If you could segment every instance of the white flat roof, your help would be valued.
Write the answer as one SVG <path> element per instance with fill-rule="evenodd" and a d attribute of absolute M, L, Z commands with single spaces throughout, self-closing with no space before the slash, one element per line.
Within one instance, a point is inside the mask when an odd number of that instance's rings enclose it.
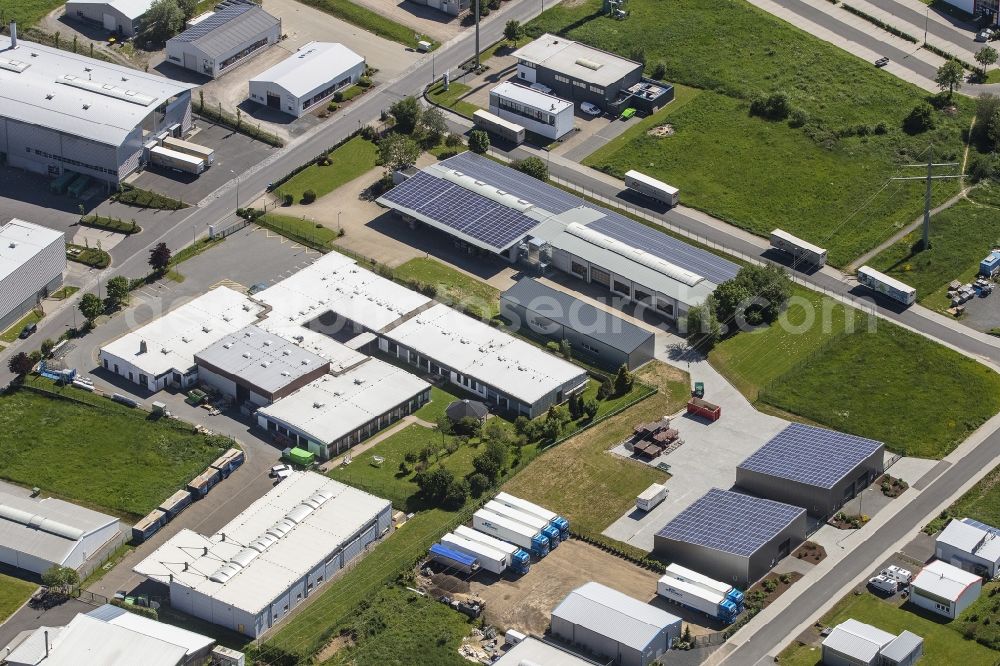
<path fill-rule="evenodd" d="M 102 347 L 102 351 L 130 363 L 143 372 L 155 378 L 173 369 L 185 371 L 195 365 L 194 355 L 222 338 L 255 322 L 263 308 L 245 295 L 224 286 L 220 286 L 188 302 L 172 311 Z M 141 342 L 146 343 L 146 352 L 141 351 Z"/>
<path fill-rule="evenodd" d="M 270 306 L 272 310 L 267 316 L 268 326 L 304 325 L 331 311 L 376 332 L 431 302 L 429 298 L 393 282 L 357 265 L 354 260 L 336 252 L 330 252 L 307 267 L 255 295 L 255 299 Z"/>
<path fill-rule="evenodd" d="M 546 395 L 569 383 L 579 380 L 578 384 L 586 381 L 586 373 L 581 368 L 528 343 L 441 304 L 437 304 L 405 321 L 383 335 L 429 358 L 433 359 L 463 374 L 476 379 L 528 404 L 532 404 Z"/>
<path fill-rule="evenodd" d="M 52 562 L 63 563 L 82 538 L 117 522 L 117 518 L 54 498 L 37 499 L 17 496 L 0 491 L 0 546 Z"/>
<path fill-rule="evenodd" d="M 579 80 L 606 86 L 617 82 L 637 68 L 641 68 L 643 64 L 561 37 L 547 33 L 515 51 L 512 56 L 547 68 Z"/>
<path fill-rule="evenodd" d="M 912 587 L 918 590 L 923 590 L 931 594 L 955 602 L 968 587 L 982 581 L 980 577 L 940 560 L 934 560 L 920 571 L 912 582 Z"/>
<path fill-rule="evenodd" d="M 19 39 L 16 49 L 10 49 L 10 37 L 0 35 L 0 92 L 0 116 L 26 123 L 52 129 L 100 143 L 117 146 L 161 104 L 170 98 L 197 87 L 156 75 Z"/>
<path fill-rule="evenodd" d="M 301 97 L 333 81 L 340 80 L 346 72 L 364 62 L 364 58 L 342 44 L 338 43 L 312 41 L 302 46 L 293 54 L 250 80 L 251 84 L 255 82 L 269 82 L 281 87 L 295 97 Z"/>
<path fill-rule="evenodd" d="M 556 114 L 573 107 L 573 103 L 550 94 L 509 81 L 505 81 L 491 89 L 489 93 L 494 93 L 502 97 L 516 101 L 533 108 Z"/>
<path fill-rule="evenodd" d="M 251 505 L 215 534 L 207 537 L 184 528 L 133 568 L 136 573 L 164 582 L 173 574 L 173 582 L 253 614 L 259 613 L 296 582 L 300 580 L 390 506 L 390 502 L 312 472 L 293 472 L 289 477 Z M 256 544 L 256 549 L 241 544 Z"/>
<path fill-rule="evenodd" d="M 275 419 L 305 434 L 316 441 L 327 444 L 337 440 L 426 390 L 431 385 L 407 371 L 374 358 L 369 359 L 340 375 L 326 375 L 315 380 L 288 396 L 258 410 L 259 414 Z"/>
<path fill-rule="evenodd" d="M 527 665 L 562 666 L 590 666 L 597 663 L 572 654 L 564 649 L 544 642 L 538 639 L 529 636 L 508 651 L 498 660 L 493 662 L 493 666 L 523 666 Z"/>
<path fill-rule="evenodd" d="M 153 0 L 112 0 L 107 3 L 109 7 L 116 9 L 128 18 L 134 20 L 139 18 L 145 14 L 151 7 Z"/>
<path fill-rule="evenodd" d="M 0 226 L 0 281 L 2 281 L 53 243 L 60 239 L 64 239 L 64 232 L 57 231 L 15 218 Z"/>
<path fill-rule="evenodd" d="M 154 638 L 170 644 L 183 647 L 189 656 L 207 648 L 215 643 L 214 639 L 188 630 L 144 617 L 128 611 L 121 607 L 110 604 L 105 604 L 87 613 L 88 616 L 116 626 L 124 628 L 135 633 Z"/>
<path fill-rule="evenodd" d="M 964 552 L 972 554 L 976 551 L 982 541 L 988 534 L 986 531 L 958 520 L 952 519 L 946 527 L 936 539 L 937 543 L 944 543 Z"/>

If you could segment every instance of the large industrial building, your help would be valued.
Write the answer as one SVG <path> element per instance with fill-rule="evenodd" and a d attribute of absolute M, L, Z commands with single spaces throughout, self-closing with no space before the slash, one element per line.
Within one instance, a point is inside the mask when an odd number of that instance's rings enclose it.
<path fill-rule="evenodd" d="M 113 187 L 144 164 L 144 145 L 150 135 L 168 130 L 178 136 L 191 128 L 191 89 L 196 86 L 50 47 L 17 39 L 15 29 L 11 37 L 0 36 L 0 160 L 11 166 L 50 176 L 57 176 L 69 171 L 86 176 Z"/>
<path fill-rule="evenodd" d="M 556 666 L 600 666 L 597 662 L 584 658 L 569 651 L 560 646 L 529 636 L 506 651 L 498 660 L 493 662 L 492 666 L 528 666 L 533 665 Z"/>
<path fill-rule="evenodd" d="M 65 236 L 63 232 L 56 231 L 17 219 L 13 219 L 0 227 L 0 331 L 4 331 L 18 321 L 44 298 L 61 286 L 66 263 Z"/>
<path fill-rule="evenodd" d="M 580 646 L 621 666 L 647 666 L 665 653 L 681 635 L 681 619 L 671 614 L 598 583 L 589 582 L 574 590 L 551 612 L 551 635 L 568 643 Z"/>
<path fill-rule="evenodd" d="M 169 39 L 166 44 L 167 60 L 177 65 L 206 76 L 216 78 L 278 42 L 281 36 L 281 21 L 250 0 L 236 0 L 222 6 L 210 16 L 196 23 L 183 32 Z"/>
<path fill-rule="evenodd" d="M 992 579 L 1000 576 L 1000 530 L 969 518 L 959 520 L 951 520 L 946 527 L 937 537 L 935 551 L 936 558 L 987 579 Z"/>
<path fill-rule="evenodd" d="M 136 37 L 141 27 L 141 20 L 152 4 L 153 0 L 69 0 L 65 6 L 65 16 L 77 20 L 84 21 L 125 37 Z"/>
<path fill-rule="evenodd" d="M 417 4 L 425 5 L 443 12 L 452 16 L 457 16 L 461 13 L 469 9 L 472 3 L 471 0 L 412 0 Z"/>
<path fill-rule="evenodd" d="M 832 629 L 822 642 L 822 666 L 910 666 L 920 659 L 923 653 L 923 638 L 904 630 L 899 636 L 853 619 L 848 619 Z"/>
<path fill-rule="evenodd" d="M 722 258 L 479 155 L 467 151 L 423 169 L 378 198 L 379 203 L 393 209 L 412 224 L 421 223 L 452 236 L 459 243 L 521 265 L 530 273 L 542 274 L 552 269 L 607 289 L 612 296 L 627 303 L 638 303 L 670 322 L 684 321 L 689 308 L 703 303 L 719 284 L 736 276 L 739 266 Z"/>
<path fill-rule="evenodd" d="M 803 507 L 813 516 L 824 518 L 831 516 L 847 501 L 859 494 L 884 472 L 884 446 L 882 442 L 793 422 L 766 443 L 737 467 L 737 486 L 759 496 Z"/>
<path fill-rule="evenodd" d="M 956 618 L 977 600 L 982 590 L 982 577 L 940 560 L 935 559 L 921 570 L 913 579 L 910 586 L 910 602 L 922 608 L 951 619 Z"/>
<path fill-rule="evenodd" d="M 679 514 L 654 535 L 654 553 L 710 577 L 745 589 L 761 578 L 780 560 L 787 556 L 805 539 L 807 524 L 806 510 L 800 507 L 720 489 L 713 488 Z"/>
<path fill-rule="evenodd" d="M 532 132 L 549 139 L 556 140 L 573 130 L 574 124 L 574 112 L 573 103 L 529 87 L 506 81 L 489 90 L 489 109 L 491 113 L 519 125 Z"/>
<path fill-rule="evenodd" d="M 392 503 L 312 472 L 295 472 L 213 535 L 205 536 L 183 528 L 135 567 L 135 572 L 169 586 L 171 608 L 254 638 L 263 635 L 302 602 L 363 553 L 391 529 Z"/>
<path fill-rule="evenodd" d="M 265 309 L 244 295 L 221 285 L 159 318 L 101 347 L 99 360 L 103 368 L 154 392 L 170 387 L 184 389 L 195 385 L 198 380 L 198 370 L 195 360 L 195 355 L 221 339 L 254 323 Z"/>
<path fill-rule="evenodd" d="M 653 359 L 654 353 L 654 334 L 609 312 L 531 278 L 522 278 L 500 296 L 500 312 L 510 328 L 525 334 L 539 336 L 557 341 L 566 340 L 570 343 L 572 355 L 609 370 L 615 370 L 623 364 L 632 370 Z"/>
<path fill-rule="evenodd" d="M 249 99 L 268 107 L 282 111 L 297 118 L 332 97 L 335 93 L 356 83 L 364 74 L 366 65 L 363 57 L 339 43 L 313 41 L 303 45 L 298 51 L 249 81 Z"/>
<path fill-rule="evenodd" d="M 605 111 L 617 112 L 630 106 L 644 112 L 653 112 L 674 98 L 673 86 L 643 78 L 643 64 L 558 36 L 547 33 L 517 50 L 512 54 L 517 60 L 517 78 L 529 84 L 540 83 L 548 87 L 557 97 L 578 102 L 590 102 Z"/>
<path fill-rule="evenodd" d="M 0 563 L 40 574 L 56 565 L 74 569 L 86 576 L 95 565 L 90 559 L 115 540 L 123 540 L 118 519 L 113 517 L 54 498 L 39 499 L 16 496 L 0 491 Z"/>

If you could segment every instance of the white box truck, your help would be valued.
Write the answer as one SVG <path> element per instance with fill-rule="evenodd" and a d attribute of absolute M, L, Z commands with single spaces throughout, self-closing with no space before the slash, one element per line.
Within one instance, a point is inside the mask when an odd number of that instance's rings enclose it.
<path fill-rule="evenodd" d="M 477 530 L 499 539 L 510 542 L 525 549 L 534 556 L 540 558 L 548 554 L 549 550 L 549 539 L 539 531 L 488 510 L 482 509 L 473 514 L 473 527 Z"/>
<path fill-rule="evenodd" d="M 665 485 L 654 483 L 640 494 L 636 497 L 636 506 L 639 510 L 647 512 L 663 502 L 667 495 L 668 491 Z"/>
<path fill-rule="evenodd" d="M 458 536 L 480 543 L 505 554 L 507 558 L 506 565 L 519 574 L 526 574 L 530 568 L 530 556 L 528 552 L 516 545 L 499 539 L 464 525 L 458 525 L 454 532 Z"/>
<path fill-rule="evenodd" d="M 461 537 L 452 532 L 443 536 L 440 541 L 445 546 L 476 558 L 479 562 L 480 568 L 498 575 L 502 574 L 507 568 L 507 555 L 484 544 Z"/>
<path fill-rule="evenodd" d="M 156 146 L 150 150 L 150 163 L 188 173 L 199 174 L 204 171 L 204 160 L 200 158 L 163 147 L 164 146 Z"/>
<path fill-rule="evenodd" d="M 558 529 L 552 526 L 549 521 L 513 508 L 495 500 L 490 500 L 484 507 L 486 509 L 537 530 L 546 536 L 550 542 L 550 548 L 556 547 L 561 540 L 561 535 Z"/>

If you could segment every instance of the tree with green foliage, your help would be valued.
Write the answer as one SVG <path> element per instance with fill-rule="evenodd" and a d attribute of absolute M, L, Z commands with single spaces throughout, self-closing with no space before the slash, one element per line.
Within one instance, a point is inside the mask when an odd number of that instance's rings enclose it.
<path fill-rule="evenodd" d="M 510 430 L 503 420 L 496 418 L 488 419 L 480 428 L 480 436 L 483 442 L 487 444 L 497 442 L 505 445 L 509 445 L 513 443 L 514 439 Z"/>
<path fill-rule="evenodd" d="M 448 485 L 441 503 L 443 507 L 447 509 L 456 510 L 462 507 L 468 499 L 470 491 L 469 483 L 463 479 L 455 479 Z"/>
<path fill-rule="evenodd" d="M 982 66 L 982 73 L 985 78 L 986 75 L 986 69 L 997 62 L 999 54 L 996 49 L 988 45 L 978 51 L 975 55 L 975 60 Z"/>
<path fill-rule="evenodd" d="M 108 309 L 116 309 L 128 302 L 129 296 L 129 280 L 123 276 L 116 276 L 108 280 L 106 287 L 107 297 L 105 298 Z"/>
<path fill-rule="evenodd" d="M 997 108 L 987 122 L 986 129 L 986 138 L 995 149 L 1000 147 L 1000 108 Z"/>
<path fill-rule="evenodd" d="M 164 242 L 160 242 L 150 250 L 150 255 L 148 263 L 155 272 L 161 274 L 166 272 L 170 264 L 171 258 L 171 251 Z"/>
<path fill-rule="evenodd" d="M 512 46 L 516 45 L 517 41 L 524 36 L 524 29 L 520 22 L 516 20 L 510 20 L 505 24 L 504 33 L 504 37 Z"/>
<path fill-rule="evenodd" d="M 183 28 L 185 19 L 184 13 L 176 0 L 155 0 L 144 15 L 141 37 L 144 42 L 155 44 L 163 44 L 170 38 L 179 33 Z"/>
<path fill-rule="evenodd" d="M 634 382 L 634 378 L 632 374 L 629 370 L 626 364 L 622 364 L 619 368 L 614 379 L 614 392 L 616 396 L 626 395 L 632 389 Z"/>
<path fill-rule="evenodd" d="M 734 319 L 740 307 L 750 300 L 752 293 L 749 289 L 748 285 L 735 279 L 731 279 L 720 284 L 715 290 L 713 302 L 717 318 L 721 321 L 729 323 Z"/>
<path fill-rule="evenodd" d="M 443 501 L 451 485 L 455 480 L 454 475 L 451 471 L 445 468 L 439 467 L 432 470 L 419 472 L 414 476 L 414 480 L 424 498 L 431 503 L 438 504 Z"/>
<path fill-rule="evenodd" d="M 185 22 L 194 17 L 197 10 L 198 0 L 178 0 L 178 5 L 180 8 L 184 17 Z"/>
<path fill-rule="evenodd" d="M 411 95 L 394 103 L 390 107 L 390 112 L 395 120 L 395 127 L 397 131 L 406 134 L 412 134 L 419 126 L 423 110 L 416 98 Z"/>
<path fill-rule="evenodd" d="M 68 595 L 80 581 L 80 577 L 76 570 L 58 565 L 54 565 L 42 573 L 41 578 L 43 585 L 61 594 Z"/>
<path fill-rule="evenodd" d="M 91 293 L 87 293 L 82 297 L 78 307 L 82 315 L 87 321 L 88 325 L 92 325 L 95 319 L 103 313 L 104 309 L 104 305 L 99 297 L 95 294 Z"/>
<path fill-rule="evenodd" d="M 476 473 L 482 474 L 492 482 L 497 479 L 506 467 L 508 459 L 510 446 L 507 442 L 498 440 L 490 440 L 485 445 L 482 452 L 473 459 L 473 466 Z"/>
<path fill-rule="evenodd" d="M 599 402 L 595 399 L 591 398 L 583 402 L 583 412 L 588 420 L 593 420 L 599 410 Z"/>
<path fill-rule="evenodd" d="M 473 152 L 479 154 L 485 154 L 490 149 L 490 141 L 489 136 L 485 131 L 479 130 L 474 130 L 470 132 L 468 141 L 469 149 Z"/>
<path fill-rule="evenodd" d="M 597 400 L 605 400 L 613 394 L 614 386 L 611 378 L 605 377 L 602 381 L 597 392 Z"/>
<path fill-rule="evenodd" d="M 695 346 L 701 347 L 703 351 L 708 351 L 721 336 L 723 329 L 715 310 L 714 297 L 710 296 L 704 304 L 689 308 L 686 321 L 687 327 L 687 336 Z"/>
<path fill-rule="evenodd" d="M 8 370 L 15 375 L 19 377 L 25 376 L 32 370 L 34 363 L 28 355 L 22 351 L 10 357 L 8 361 Z"/>
<path fill-rule="evenodd" d="M 740 269 L 736 277 L 719 285 L 715 291 L 710 303 L 718 320 L 728 324 L 757 326 L 771 323 L 778 317 L 791 295 L 791 282 L 784 270 L 777 266 L 771 265 L 765 266 L 749 265 Z"/>
<path fill-rule="evenodd" d="M 568 339 L 563 338 L 559 342 L 559 349 L 560 353 L 566 360 L 570 360 L 572 357 L 572 345 Z"/>
<path fill-rule="evenodd" d="M 929 104 L 925 102 L 921 102 L 915 106 L 903 121 L 903 127 L 906 132 L 910 134 L 917 134 L 928 130 L 934 128 L 934 108 Z"/>
<path fill-rule="evenodd" d="M 569 396 L 567 403 L 571 419 L 575 420 L 580 418 L 582 415 L 582 398 L 579 393 L 574 393 Z"/>
<path fill-rule="evenodd" d="M 489 478 L 485 475 L 477 472 L 469 476 L 468 481 L 471 495 L 476 498 L 480 497 L 491 485 Z"/>
<path fill-rule="evenodd" d="M 433 147 L 440 143 L 442 139 L 448 132 L 448 125 L 445 117 L 441 110 L 435 107 L 424 110 L 420 118 L 420 127 L 427 145 Z"/>
<path fill-rule="evenodd" d="M 532 156 L 524 159 L 515 160 L 511 163 L 511 167 L 543 182 L 547 182 L 549 177 L 548 170 L 545 162 L 539 157 Z"/>
<path fill-rule="evenodd" d="M 954 91 L 961 88 L 964 78 L 964 70 L 961 64 L 955 60 L 947 60 L 937 71 L 935 78 L 935 82 L 942 91 L 947 90 L 949 100 L 952 98 Z"/>
<path fill-rule="evenodd" d="M 546 440 L 551 442 L 557 440 L 562 433 L 563 427 L 563 422 L 559 418 L 554 418 L 550 415 L 545 418 L 541 423 L 540 432 L 541 437 Z"/>
<path fill-rule="evenodd" d="M 398 133 L 391 133 L 382 139 L 378 144 L 379 162 L 390 172 L 406 168 L 413 165 L 419 156 L 421 151 L 419 146 L 411 137 Z"/>

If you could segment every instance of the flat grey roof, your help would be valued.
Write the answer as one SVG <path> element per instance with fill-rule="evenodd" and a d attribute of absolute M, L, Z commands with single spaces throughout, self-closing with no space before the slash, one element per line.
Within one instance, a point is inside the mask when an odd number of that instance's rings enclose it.
<path fill-rule="evenodd" d="M 55 498 L 36 499 L 16 496 L 0 491 L 0 546 L 38 557 L 47 561 L 61 563 L 65 561 L 80 539 L 116 522 L 116 518 Z"/>
<path fill-rule="evenodd" d="M 233 49 L 246 43 L 261 33 L 276 25 L 280 25 L 280 20 L 266 12 L 258 5 L 247 2 L 242 2 L 218 10 L 213 15 L 189 28 L 182 33 L 170 39 L 169 42 L 182 42 L 194 44 L 197 48 L 210 57 L 219 57 L 229 54 Z"/>
<path fill-rule="evenodd" d="M 602 86 L 607 86 L 617 82 L 637 69 L 642 70 L 642 64 L 593 47 L 558 36 L 547 33 L 515 51 L 513 57 L 533 63 L 575 79 Z"/>
<path fill-rule="evenodd" d="M 665 628 L 682 623 L 680 618 L 601 584 L 594 582 L 588 582 L 570 593 L 552 612 L 552 616 L 586 628 L 595 633 L 642 652 Z"/>
<path fill-rule="evenodd" d="M 923 644 L 923 638 L 905 629 L 892 641 L 882 649 L 881 653 L 883 657 L 891 660 L 896 663 L 902 662 L 911 654 Z"/>
<path fill-rule="evenodd" d="M 196 364 L 206 363 L 234 376 L 251 385 L 272 393 L 276 392 L 320 367 L 329 368 L 329 362 L 322 357 L 300 347 L 289 340 L 254 325 L 250 325 L 222 338 L 194 356 Z"/>
<path fill-rule="evenodd" d="M 561 325 L 589 336 L 615 349 L 630 353 L 655 335 L 651 332 L 646 330 L 613 314 L 530 278 L 523 278 L 502 294 L 501 298 L 523 306 Z"/>

